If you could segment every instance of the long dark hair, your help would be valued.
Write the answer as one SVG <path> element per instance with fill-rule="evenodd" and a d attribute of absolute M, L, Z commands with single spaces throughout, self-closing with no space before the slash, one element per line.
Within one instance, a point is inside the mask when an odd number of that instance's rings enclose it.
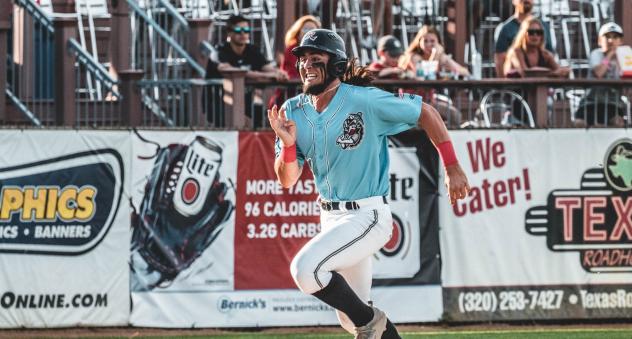
<path fill-rule="evenodd" d="M 342 77 L 342 82 L 352 85 L 365 87 L 370 85 L 374 78 L 373 72 L 369 70 L 367 66 L 361 66 L 357 65 L 358 61 L 355 57 L 347 63 L 347 67 Z"/>

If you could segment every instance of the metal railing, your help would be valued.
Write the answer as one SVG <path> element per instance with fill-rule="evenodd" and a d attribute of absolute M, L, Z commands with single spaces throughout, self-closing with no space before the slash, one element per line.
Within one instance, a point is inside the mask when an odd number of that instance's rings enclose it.
<path fill-rule="evenodd" d="M 188 79 L 186 80 L 143 80 L 138 83 L 142 96 L 141 115 L 142 126 L 151 127 L 188 127 L 193 126 L 215 128 L 227 128 L 224 112 L 224 101 L 223 79 Z"/>
<path fill-rule="evenodd" d="M 12 34 L 15 43 L 9 46 L 7 84 L 5 91 L 9 99 L 31 124 L 38 126 L 46 124 L 54 120 L 53 108 L 54 84 L 55 80 L 54 73 L 54 37 L 55 31 L 51 20 L 39 7 L 33 0 L 15 0 L 14 2 L 18 7 L 14 10 L 12 20 L 14 24 Z"/>
<path fill-rule="evenodd" d="M 632 100 L 632 80 L 617 80 L 525 78 L 522 79 L 489 79 L 465 81 L 458 80 L 414 81 L 404 81 L 386 80 L 376 81 L 375 85 L 389 91 L 396 92 L 400 87 L 406 92 L 412 91 L 425 97 L 424 101 L 433 105 L 442 115 L 450 128 L 518 128 L 541 127 L 566 128 L 591 126 L 608 127 L 632 127 L 629 104 Z M 595 125 L 595 116 L 600 118 Z M 585 120 L 585 125 L 578 120 Z"/>
<path fill-rule="evenodd" d="M 118 81 L 113 78 L 108 72 L 103 65 L 96 61 L 93 56 L 83 49 L 81 45 L 74 39 L 69 39 L 67 47 L 70 53 L 75 56 L 76 61 L 75 64 L 75 102 L 77 117 L 76 126 L 82 126 L 101 127 L 117 125 L 121 120 L 121 112 L 118 104 L 122 98 L 121 94 L 118 91 Z M 84 83 L 86 79 L 90 79 L 99 86 L 85 88 Z"/>
<path fill-rule="evenodd" d="M 374 86 L 403 97 L 410 94 L 421 95 L 426 103 L 430 104 L 437 109 L 450 129 L 471 128 L 527 128 L 542 127 L 565 128 L 594 126 L 599 127 L 632 127 L 632 118 L 630 114 L 630 102 L 632 102 L 632 81 L 602 80 L 587 79 L 581 80 L 534 78 L 519 79 L 447 80 L 377 80 L 373 82 Z M 300 85 L 297 81 L 278 83 L 248 81 L 244 92 L 246 93 L 244 113 L 247 118 L 247 128 L 265 128 L 267 124 L 266 110 L 274 104 L 280 105 L 287 99 L 301 93 Z"/>
<path fill-rule="evenodd" d="M 132 68 L 145 70 L 147 79 L 155 80 L 176 79 L 187 79 L 194 76 L 205 77 L 205 68 L 198 64 L 192 56 L 186 51 L 188 26 L 187 21 L 165 0 L 146 0 L 144 9 L 134 0 L 126 0 L 131 10 L 132 32 Z"/>

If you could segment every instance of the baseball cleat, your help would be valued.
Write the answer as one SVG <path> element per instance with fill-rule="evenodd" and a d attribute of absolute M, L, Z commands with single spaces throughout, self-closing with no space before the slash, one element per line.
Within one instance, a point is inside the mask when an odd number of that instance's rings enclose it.
<path fill-rule="evenodd" d="M 381 338 L 383 332 L 385 331 L 387 322 L 387 318 L 384 312 L 375 307 L 372 307 L 374 312 L 373 319 L 367 324 L 363 326 L 355 328 L 355 339 L 377 339 Z"/>

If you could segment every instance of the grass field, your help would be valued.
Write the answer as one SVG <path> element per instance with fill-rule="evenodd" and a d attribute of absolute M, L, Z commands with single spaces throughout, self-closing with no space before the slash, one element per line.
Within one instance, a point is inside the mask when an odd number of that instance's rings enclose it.
<path fill-rule="evenodd" d="M 404 339 L 414 338 L 455 339 L 461 338 L 468 339 L 496 339 L 500 338 L 523 339 L 592 339 L 596 338 L 619 339 L 632 339 L 632 324 L 629 328 L 604 329 L 590 328 L 583 329 L 579 328 L 567 329 L 562 328 L 552 329 L 538 329 L 530 330 L 526 329 L 514 330 L 474 330 L 458 331 L 452 330 L 440 331 L 406 332 L 401 333 Z M 119 336 L 94 336 L 78 337 L 72 336 L 72 338 L 101 339 L 127 339 L 131 338 L 158 339 L 201 339 L 205 338 L 220 339 L 288 339 L 292 338 L 309 339 L 350 338 L 350 334 L 340 333 L 317 334 L 300 332 L 279 334 L 275 333 L 237 333 L 210 335 L 180 335 L 158 336 L 145 336 L 137 332 L 131 335 Z M 45 335 L 41 336 L 28 336 L 28 338 L 61 338 L 57 335 L 50 336 Z"/>

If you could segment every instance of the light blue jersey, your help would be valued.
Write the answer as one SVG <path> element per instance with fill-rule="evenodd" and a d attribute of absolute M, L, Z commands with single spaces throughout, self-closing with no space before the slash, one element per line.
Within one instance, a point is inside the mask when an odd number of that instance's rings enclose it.
<path fill-rule="evenodd" d="M 284 104 L 288 119 L 296 121 L 297 130 L 297 158 L 301 167 L 306 159 L 312 171 L 321 197 L 326 200 L 337 201 L 345 201 L 356 200 L 373 196 L 387 196 L 389 188 L 388 172 L 389 166 L 387 136 L 396 134 L 416 126 L 421 112 L 422 97 L 408 93 L 394 94 L 372 87 L 360 87 L 342 83 L 324 111 L 319 114 L 312 105 L 308 96 L 302 94 L 288 100 Z M 280 140 L 276 141 L 276 157 L 280 152 Z"/>

